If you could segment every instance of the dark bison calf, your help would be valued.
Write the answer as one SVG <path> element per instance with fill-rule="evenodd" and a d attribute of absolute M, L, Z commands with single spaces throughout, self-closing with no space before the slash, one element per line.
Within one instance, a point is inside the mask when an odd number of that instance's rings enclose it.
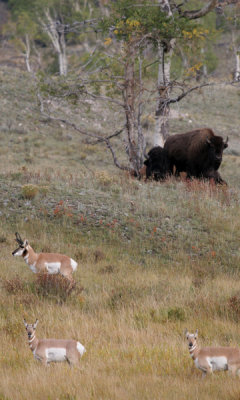
<path fill-rule="evenodd" d="M 150 150 L 144 163 L 146 166 L 146 179 L 153 177 L 155 179 L 154 180 L 158 181 L 166 179 L 166 177 L 172 173 L 170 169 L 170 161 L 167 154 L 166 150 L 159 146 L 156 146 Z"/>
<path fill-rule="evenodd" d="M 168 137 L 165 143 L 164 148 L 167 154 L 170 164 L 170 169 L 173 170 L 174 165 L 176 168 L 176 173 L 186 172 L 188 177 L 212 179 L 217 183 L 225 183 L 217 170 L 220 166 L 224 149 L 228 147 L 228 137 L 224 143 L 222 136 L 216 136 L 211 129 L 206 128 L 188 132 L 183 134 L 179 134 Z"/>

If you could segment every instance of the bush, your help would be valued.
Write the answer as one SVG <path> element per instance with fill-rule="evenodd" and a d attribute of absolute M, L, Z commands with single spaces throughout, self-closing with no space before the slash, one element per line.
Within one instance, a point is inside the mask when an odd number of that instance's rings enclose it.
<path fill-rule="evenodd" d="M 25 285 L 22 279 L 18 276 L 14 277 L 16 278 L 9 279 L 1 278 L 0 280 L 2 284 L 2 287 L 6 290 L 8 294 L 16 294 L 23 293 L 25 290 Z"/>
<path fill-rule="evenodd" d="M 28 184 L 29 185 L 24 185 L 22 188 L 22 194 L 23 198 L 28 199 L 30 200 L 35 198 L 39 191 L 38 187 L 36 185 Z"/>
<path fill-rule="evenodd" d="M 61 275 L 52 275 L 45 273 L 37 274 L 37 277 L 35 285 L 35 289 L 38 295 L 42 297 L 54 298 L 59 303 L 65 302 L 74 290 L 78 294 L 84 289 L 77 286 L 75 281 L 71 282 L 67 279 Z"/>
<path fill-rule="evenodd" d="M 183 308 L 179 307 L 172 307 L 174 308 L 169 308 L 167 312 L 168 314 L 168 319 L 173 321 L 177 321 L 177 320 L 181 321 L 185 321 L 186 320 L 186 316 L 185 311 Z"/>
<path fill-rule="evenodd" d="M 229 298 L 227 303 L 228 309 L 228 311 L 233 320 L 237 322 L 240 320 L 240 293 L 237 293 L 237 294 Z"/>

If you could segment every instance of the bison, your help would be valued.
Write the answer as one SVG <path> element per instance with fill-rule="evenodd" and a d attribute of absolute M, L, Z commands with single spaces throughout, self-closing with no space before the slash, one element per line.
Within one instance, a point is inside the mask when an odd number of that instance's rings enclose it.
<path fill-rule="evenodd" d="M 186 172 L 188 177 L 203 178 L 209 179 L 213 178 L 216 183 L 225 183 L 217 170 L 220 166 L 224 149 L 228 147 L 228 137 L 224 143 L 222 136 L 216 136 L 212 130 L 208 128 L 204 128 L 182 134 L 179 134 L 168 137 L 164 146 L 170 165 L 170 169 L 172 172 L 175 165 L 177 175 L 184 170 Z"/>
<path fill-rule="evenodd" d="M 170 162 L 166 150 L 159 146 L 157 146 L 153 148 L 148 152 L 147 158 L 144 162 L 144 163 L 146 167 L 146 179 L 152 177 L 157 181 L 164 180 L 169 175 L 171 175 Z"/>

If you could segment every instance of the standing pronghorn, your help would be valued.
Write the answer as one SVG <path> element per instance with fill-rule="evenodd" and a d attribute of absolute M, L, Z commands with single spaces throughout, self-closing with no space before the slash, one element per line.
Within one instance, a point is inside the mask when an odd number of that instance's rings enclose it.
<path fill-rule="evenodd" d="M 46 365 L 52 362 L 59 362 L 66 361 L 70 364 L 76 364 L 79 359 L 85 352 L 85 347 L 79 342 L 75 340 L 53 339 L 38 339 L 35 334 L 36 327 L 38 323 L 38 318 L 34 324 L 28 324 L 24 318 L 24 323 L 28 336 L 29 346 L 33 353 L 34 357 L 38 360 L 42 362 Z"/>
<path fill-rule="evenodd" d="M 240 349 L 231 347 L 209 347 L 199 348 L 197 342 L 198 334 L 198 330 L 196 330 L 195 334 L 189 333 L 186 328 L 186 339 L 187 337 L 190 355 L 194 361 L 196 367 L 202 371 L 204 376 L 208 373 L 219 370 L 228 370 L 234 374 L 239 374 L 240 370 Z"/>
<path fill-rule="evenodd" d="M 56 253 L 35 253 L 31 246 L 29 244 L 27 240 L 23 241 L 18 233 L 16 233 L 16 240 L 19 246 L 16 250 L 12 252 L 12 256 L 22 256 L 33 272 L 36 273 L 46 272 L 50 274 L 61 274 L 70 281 L 73 282 L 72 273 L 76 270 L 78 263 L 71 258 L 65 255 L 60 254 Z"/>

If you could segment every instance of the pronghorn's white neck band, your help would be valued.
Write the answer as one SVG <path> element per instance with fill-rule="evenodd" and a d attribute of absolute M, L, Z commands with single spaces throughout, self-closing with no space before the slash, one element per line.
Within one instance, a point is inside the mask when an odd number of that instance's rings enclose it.
<path fill-rule="evenodd" d="M 34 335 L 30 338 L 32 339 L 28 339 L 30 345 L 31 342 L 32 343 L 35 338 L 35 334 L 32 334 Z"/>
<path fill-rule="evenodd" d="M 190 354 L 194 352 L 194 351 L 197 347 L 197 344 L 194 345 L 194 346 L 190 348 L 189 346 L 189 350 Z"/>

